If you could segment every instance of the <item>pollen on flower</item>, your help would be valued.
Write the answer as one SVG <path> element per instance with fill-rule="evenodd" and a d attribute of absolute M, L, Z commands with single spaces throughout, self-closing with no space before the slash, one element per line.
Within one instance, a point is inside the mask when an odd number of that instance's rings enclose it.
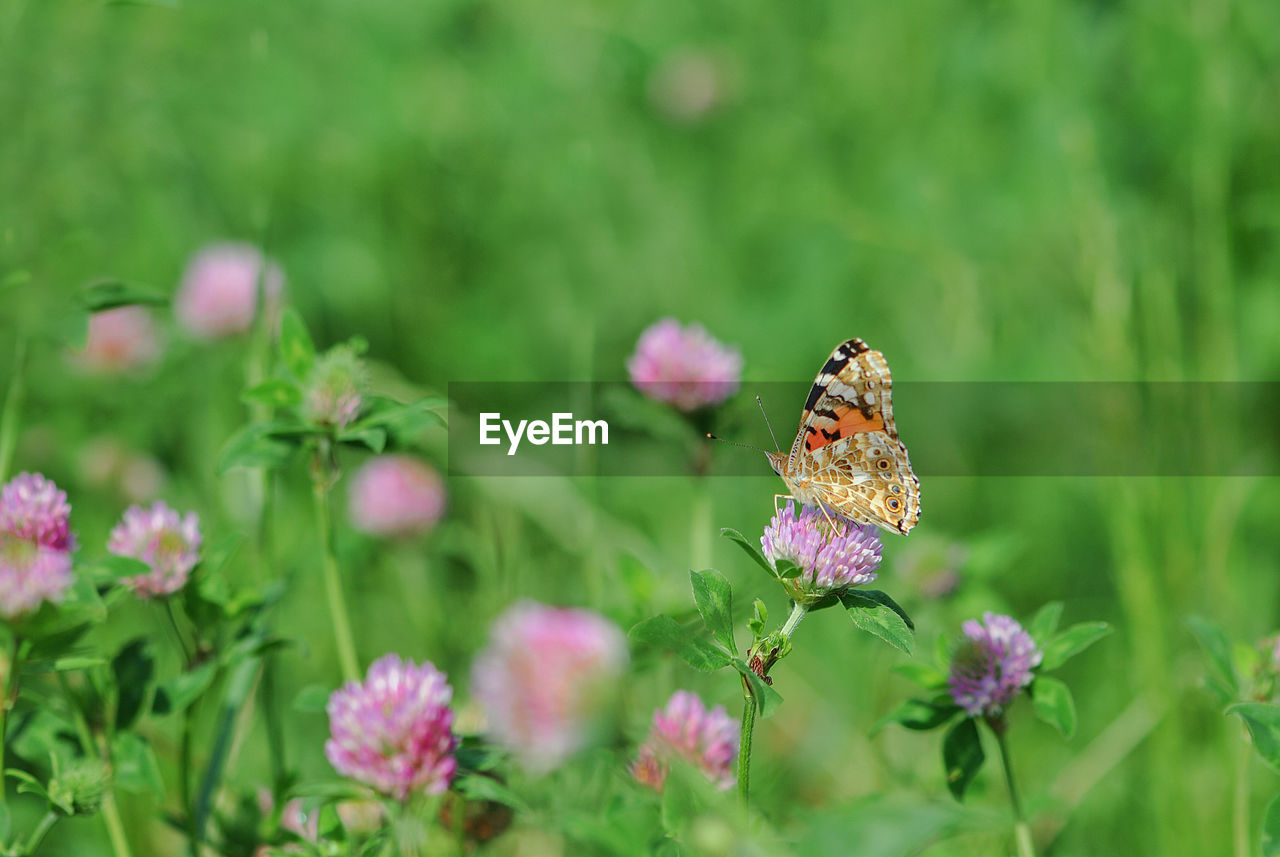
<path fill-rule="evenodd" d="M 552 607 L 524 601 L 508 609 L 494 623 L 489 646 L 475 659 L 471 690 L 487 716 L 488 731 L 496 742 L 508 748 L 530 772 L 542 773 L 555 768 L 593 740 L 629 657 L 622 631 L 602 617 L 590 611 Z"/>
<path fill-rule="evenodd" d="M 651 729 L 631 768 L 632 775 L 637 781 L 658 791 L 662 790 L 672 762 L 677 760 L 694 766 L 721 790 L 731 788 L 735 781 L 733 763 L 738 751 L 739 735 L 737 725 L 721 705 L 710 710 L 696 693 L 681 690 L 672 695 L 664 708 L 655 711 Z"/>
<path fill-rule="evenodd" d="M 648 397 L 671 404 L 681 411 L 690 412 L 716 405 L 733 395 L 739 387 L 742 367 L 741 353 L 716 341 L 700 324 L 681 326 L 675 319 L 662 319 L 643 332 L 627 365 L 632 384 Z"/>
<path fill-rule="evenodd" d="M 1013 619 L 1004 615 L 986 612 L 981 621 L 971 620 L 962 625 L 964 636 L 953 655 L 948 684 L 949 692 L 956 704 L 972 717 L 999 715 L 1012 701 L 1019 691 L 1031 683 L 1034 677 L 1033 670 L 1042 661 L 1042 655 L 1031 636 Z"/>
<path fill-rule="evenodd" d="M 197 515 L 193 512 L 181 515 L 161 501 L 157 501 L 149 507 L 133 506 L 126 510 L 120 523 L 111 531 L 107 546 L 110 553 L 144 561 L 151 569 L 150 573 L 122 579 L 122 583 L 130 587 L 141 597 L 148 598 L 171 594 L 184 587 L 199 558 L 199 549 L 202 540 Z"/>
<path fill-rule="evenodd" d="M 446 790 L 456 771 L 454 752 L 458 741 L 453 732 L 452 690 L 443 675 L 430 661 L 419 665 L 389 653 L 372 664 L 363 683 L 351 682 L 332 694 L 327 705 L 331 736 L 324 748 L 331 765 L 340 773 L 401 801 L 413 793 L 440 794 Z"/>
<path fill-rule="evenodd" d="M 75 546 L 69 527 L 70 506 L 65 493 L 41 474 L 21 473 L 0 489 L 0 616 L 11 619 L 36 610 L 44 602 L 59 602 L 72 583 L 71 554 Z"/>

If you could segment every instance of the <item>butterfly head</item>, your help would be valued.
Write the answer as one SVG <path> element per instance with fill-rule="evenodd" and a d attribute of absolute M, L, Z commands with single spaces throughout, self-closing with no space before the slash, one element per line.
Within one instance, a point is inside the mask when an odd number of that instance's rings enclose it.
<path fill-rule="evenodd" d="M 784 453 L 778 452 L 766 452 L 765 453 L 775 473 L 782 477 L 787 457 Z"/>

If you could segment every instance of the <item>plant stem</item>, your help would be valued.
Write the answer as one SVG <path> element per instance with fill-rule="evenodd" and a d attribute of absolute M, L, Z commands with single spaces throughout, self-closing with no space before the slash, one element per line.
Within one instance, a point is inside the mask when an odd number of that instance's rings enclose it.
<path fill-rule="evenodd" d="M 29 855 L 33 854 L 58 819 L 57 815 L 53 810 L 49 810 L 37 826 L 25 845 L 22 853 Z"/>
<path fill-rule="evenodd" d="M 744 678 L 744 705 L 741 726 L 737 771 L 737 780 L 739 800 L 742 806 L 746 808 L 749 798 L 749 787 L 750 779 L 749 774 L 751 749 L 755 715 L 755 700 L 749 683 Z"/>
<path fill-rule="evenodd" d="M 794 602 L 790 615 L 780 630 L 781 634 L 789 639 L 794 633 L 796 628 L 807 612 L 807 607 L 799 602 Z"/>
<path fill-rule="evenodd" d="M 313 466 L 313 489 L 318 527 L 323 559 L 325 583 L 334 630 L 336 644 L 344 678 L 349 681 L 359 681 L 359 667 L 339 570 L 333 546 L 330 498 L 333 470 L 327 441 L 322 441 L 322 448 L 317 451 Z"/>
<path fill-rule="evenodd" d="M 1235 857 L 1250 857 L 1253 853 L 1253 838 L 1250 830 L 1249 793 L 1249 765 L 1252 755 L 1252 747 L 1248 740 L 1240 740 L 1237 751 L 1235 784 L 1233 800 L 1233 836 Z"/>
<path fill-rule="evenodd" d="M 1030 828 L 1025 819 L 1018 790 L 1016 786 L 1005 734 L 1006 730 L 1004 722 L 988 722 L 997 739 L 1008 791 L 1015 818 L 1014 832 L 1019 857 L 1036 857 Z"/>
<path fill-rule="evenodd" d="M 169 623 L 182 653 L 184 670 L 191 667 L 193 659 L 193 653 L 189 650 L 185 639 L 182 633 L 176 616 L 172 597 L 167 597 L 163 599 L 165 610 Z"/>
<path fill-rule="evenodd" d="M 113 791 L 108 790 L 103 798 L 101 810 L 115 857 L 132 857 Z"/>
<path fill-rule="evenodd" d="M 6 479 L 12 462 L 17 437 L 21 407 L 24 394 L 24 371 L 26 351 L 26 340 L 24 335 L 19 334 L 16 345 L 12 374 L 2 411 L 0 411 L 0 483 Z"/>
<path fill-rule="evenodd" d="M 103 740 L 101 746 L 95 743 L 91 730 L 73 695 L 69 684 L 63 671 L 57 673 L 59 685 L 64 695 L 83 750 L 87 757 L 99 759 L 106 762 L 109 768 L 113 765 L 108 748 Z M 102 816 L 115 857 L 132 857 L 112 786 L 107 788 L 102 800 L 101 809 Z"/>
<path fill-rule="evenodd" d="M 9 814 L 7 810 L 7 796 L 4 772 L 8 714 L 16 696 L 17 680 L 20 666 L 21 644 L 18 637 L 12 637 L 0 663 L 0 686 L 0 814 L 7 818 Z"/>

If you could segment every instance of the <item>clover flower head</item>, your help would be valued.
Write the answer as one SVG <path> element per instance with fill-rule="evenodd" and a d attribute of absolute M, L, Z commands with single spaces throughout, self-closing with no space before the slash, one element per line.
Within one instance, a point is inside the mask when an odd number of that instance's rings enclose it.
<path fill-rule="evenodd" d="M 1020 690 L 1030 684 L 1034 677 L 1033 670 L 1042 661 L 1042 654 L 1028 632 L 1017 622 L 1008 616 L 986 612 L 981 621 L 969 620 L 962 625 L 964 636 L 953 657 L 948 683 L 949 693 L 956 704 L 971 717 L 1000 715 Z"/>
<path fill-rule="evenodd" d="M 453 732 L 452 690 L 443 675 L 430 661 L 419 665 L 389 653 L 372 664 L 363 683 L 351 682 L 332 694 L 327 705 L 331 735 L 325 746 L 326 757 L 338 772 L 404 802 L 413 793 L 440 794 L 447 789 L 456 771 L 455 749 L 458 741 Z"/>
<path fill-rule="evenodd" d="M 152 364 L 161 354 L 160 338 L 150 311 L 143 306 L 123 306 L 91 314 L 89 318 L 86 341 L 83 349 L 73 355 L 77 364 L 90 371 L 106 373 L 121 372 Z"/>
<path fill-rule="evenodd" d="M 352 423 L 358 417 L 363 400 L 362 393 L 367 384 L 367 370 L 356 349 L 347 345 L 340 345 L 332 348 L 317 359 L 307 380 L 304 401 L 306 416 L 314 422 L 342 429 Z"/>
<path fill-rule="evenodd" d="M 223 243 L 209 246 L 199 251 L 189 262 L 172 306 L 179 323 L 197 338 L 207 340 L 226 338 L 250 330 L 257 313 L 260 284 L 264 295 L 264 304 L 271 319 L 278 313 L 284 285 L 284 274 L 276 263 L 264 257 L 258 248 L 242 243 Z"/>
<path fill-rule="evenodd" d="M 473 667 L 472 692 L 487 716 L 488 730 L 495 741 L 509 749 L 529 772 L 538 773 L 549 771 L 593 741 L 601 719 L 613 697 L 628 658 L 625 640 L 619 628 L 597 614 L 583 610 L 551 607 L 533 602 L 521 602 L 510 608 L 494 622 L 489 646 L 478 656 Z"/>
<path fill-rule="evenodd" d="M 21 473 L 0 488 L 0 615 L 8 620 L 33 611 L 46 601 L 59 602 L 72 583 L 71 554 L 75 546 L 69 527 L 70 506 L 65 493 L 41 474 Z"/>
<path fill-rule="evenodd" d="M 432 528 L 442 515 L 446 504 L 445 487 L 439 475 L 419 459 L 405 455 L 383 455 L 375 458 L 362 465 L 353 476 L 348 493 L 348 513 L 354 528 L 371 535 L 389 537 L 405 537 L 420 534 Z"/>
<path fill-rule="evenodd" d="M 874 582 L 882 559 L 882 543 L 875 528 L 868 525 L 857 525 L 841 520 L 832 528 L 825 515 L 817 507 L 804 507 L 798 517 L 792 504 L 788 503 L 772 517 L 761 538 L 762 551 L 776 571 L 779 560 L 788 560 L 803 570 L 794 581 L 804 594 L 819 597 L 851 587 Z"/>
<path fill-rule="evenodd" d="M 648 397 L 671 404 L 681 411 L 690 412 L 720 404 L 736 392 L 740 383 L 742 360 L 740 352 L 716 341 L 700 324 L 681 325 L 675 319 L 662 319 L 643 332 L 627 365 L 632 384 Z"/>
<path fill-rule="evenodd" d="M 112 554 L 138 559 L 151 567 L 151 573 L 121 579 L 141 597 L 148 598 L 171 594 L 181 589 L 186 583 L 199 558 L 199 550 L 202 540 L 197 515 L 193 512 L 181 515 L 162 501 L 157 501 L 149 507 L 132 506 L 127 509 L 122 519 L 110 533 L 107 548 Z"/>
<path fill-rule="evenodd" d="M 738 751 L 739 728 L 721 705 L 709 710 L 697 694 L 682 690 L 674 693 L 664 708 L 655 712 L 650 733 L 638 751 L 638 757 L 631 770 L 636 780 L 658 791 L 662 790 L 672 760 L 678 759 L 694 766 L 721 790 L 731 788 L 735 781 L 733 763 Z"/>

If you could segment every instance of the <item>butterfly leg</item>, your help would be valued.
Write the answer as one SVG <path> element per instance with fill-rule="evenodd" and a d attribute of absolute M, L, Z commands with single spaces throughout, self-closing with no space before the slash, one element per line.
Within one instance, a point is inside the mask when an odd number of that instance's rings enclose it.
<path fill-rule="evenodd" d="M 779 499 L 793 500 L 797 499 L 791 495 L 775 494 L 773 497 L 773 506 L 775 511 L 775 515 L 779 513 L 778 502 Z"/>

